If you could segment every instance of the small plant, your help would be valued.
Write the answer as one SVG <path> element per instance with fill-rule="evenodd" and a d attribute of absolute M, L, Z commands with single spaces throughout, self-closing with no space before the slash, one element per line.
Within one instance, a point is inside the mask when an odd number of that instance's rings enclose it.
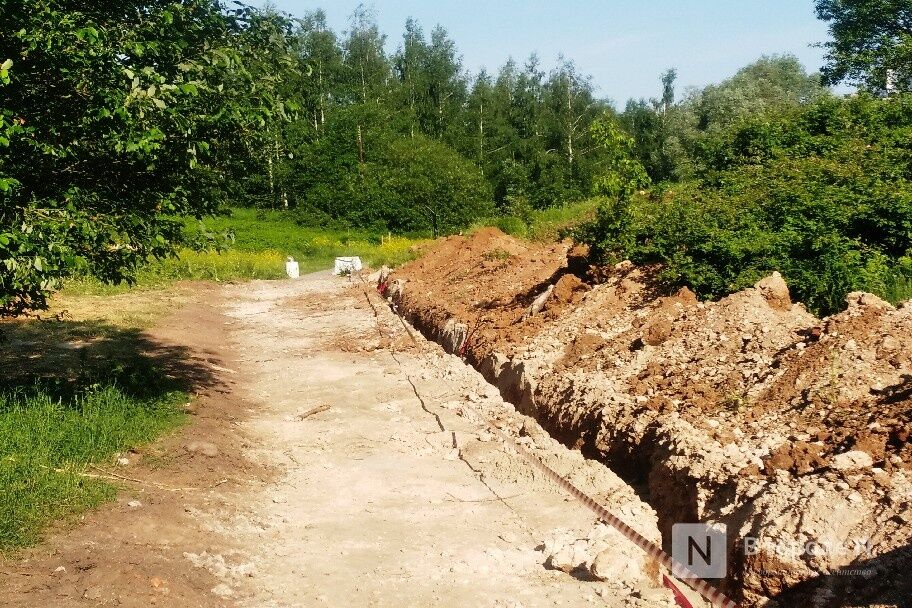
<path fill-rule="evenodd" d="M 511 258 L 512 254 L 500 248 L 497 248 L 492 250 L 484 252 L 482 255 L 482 258 L 487 261 L 505 261 Z"/>
<path fill-rule="evenodd" d="M 728 410 L 736 412 L 740 412 L 745 406 L 747 402 L 747 398 L 746 394 L 734 391 L 725 395 L 722 402 L 723 407 Z"/>

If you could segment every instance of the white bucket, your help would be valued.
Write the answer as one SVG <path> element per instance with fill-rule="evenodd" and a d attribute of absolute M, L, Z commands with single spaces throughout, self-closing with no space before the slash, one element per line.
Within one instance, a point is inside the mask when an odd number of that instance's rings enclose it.
<path fill-rule="evenodd" d="M 335 275 L 348 274 L 362 270 L 362 263 L 359 257 L 354 256 L 350 257 L 336 257 L 333 274 Z"/>
<path fill-rule="evenodd" d="M 292 257 L 288 257 L 286 263 L 286 272 L 288 277 L 292 279 L 296 279 L 300 277 L 299 263 L 295 261 Z"/>

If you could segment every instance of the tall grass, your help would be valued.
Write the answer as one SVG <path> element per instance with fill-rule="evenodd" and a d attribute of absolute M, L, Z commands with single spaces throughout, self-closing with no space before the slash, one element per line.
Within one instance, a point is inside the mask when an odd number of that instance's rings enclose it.
<path fill-rule="evenodd" d="M 184 419 L 179 407 L 187 398 L 186 394 L 174 390 L 152 398 L 134 398 L 113 386 L 99 387 L 95 386 L 74 397 L 60 397 L 45 388 L 35 387 L 0 393 L 0 542 L 0 553 L 39 541 L 42 529 L 51 521 L 95 506 L 114 497 L 117 488 L 106 482 L 92 477 L 87 465 L 106 462 L 116 453 L 148 442 L 164 432 L 176 427 Z"/>
<path fill-rule="evenodd" d="M 232 231 L 234 235 L 234 245 L 225 252 L 182 250 L 178 257 L 152 262 L 141 268 L 136 276 L 136 286 L 143 288 L 160 288 L 179 280 L 236 281 L 258 279 L 277 279 L 285 277 L 285 261 L 287 257 L 296 258 L 303 273 L 331 268 L 337 256 L 360 256 L 368 266 L 399 265 L 414 258 L 421 239 L 377 234 L 366 231 L 301 227 L 285 212 L 238 208 L 231 211 L 230 215 L 209 219 L 204 222 L 205 230 L 216 233 Z M 126 285 L 105 285 L 94 279 L 82 277 L 68 281 L 66 291 L 75 295 L 107 295 L 121 293 L 131 288 Z M 199 230 L 198 226 L 188 224 L 188 232 Z"/>
<path fill-rule="evenodd" d="M 563 238 L 565 232 L 594 217 L 599 202 L 599 198 L 591 198 L 542 210 L 534 210 L 525 218 L 510 216 L 502 216 L 481 220 L 474 225 L 473 229 L 488 226 L 493 226 L 512 236 L 541 242 L 554 241 Z"/>
<path fill-rule="evenodd" d="M 893 279 L 885 288 L 881 295 L 888 301 L 894 304 L 905 302 L 912 300 L 912 280 L 896 275 Z"/>

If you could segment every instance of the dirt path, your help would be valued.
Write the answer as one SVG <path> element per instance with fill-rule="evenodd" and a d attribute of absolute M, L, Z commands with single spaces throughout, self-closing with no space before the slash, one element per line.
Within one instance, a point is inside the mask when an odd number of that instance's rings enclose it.
<path fill-rule="evenodd" d="M 373 295 L 377 316 L 359 285 L 317 274 L 295 282 L 262 282 L 228 287 L 174 318 L 160 337 L 194 342 L 198 360 L 221 374 L 223 385 L 209 389 L 197 400 L 197 420 L 186 432 L 159 445 L 157 461 L 148 454 L 124 476 L 143 480 L 117 503 L 86 517 L 86 522 L 26 554 L 19 562 L 4 565 L 0 593 L 8 605 L 124 605 L 285 607 L 308 606 L 671 606 L 668 593 L 653 587 L 654 569 L 627 543 L 538 475 L 485 430 L 484 418 L 517 435 L 544 460 L 651 538 L 658 539 L 655 516 L 615 474 L 552 441 L 532 420 L 517 415 L 476 372 L 416 334 L 414 342 L 396 317 Z M 608 581 L 597 581 L 586 570 L 597 556 L 595 570 Z"/>

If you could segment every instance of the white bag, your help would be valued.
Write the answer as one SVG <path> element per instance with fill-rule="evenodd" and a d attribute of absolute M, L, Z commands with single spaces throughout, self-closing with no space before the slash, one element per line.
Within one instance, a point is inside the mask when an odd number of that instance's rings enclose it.
<path fill-rule="evenodd" d="M 335 275 L 350 274 L 354 272 L 358 272 L 362 270 L 362 263 L 359 257 L 354 256 L 350 257 L 336 257 L 333 274 Z"/>
<path fill-rule="evenodd" d="M 286 261 L 286 272 L 288 277 L 292 279 L 296 279 L 300 277 L 299 263 L 295 261 L 292 257 L 288 257 Z"/>

